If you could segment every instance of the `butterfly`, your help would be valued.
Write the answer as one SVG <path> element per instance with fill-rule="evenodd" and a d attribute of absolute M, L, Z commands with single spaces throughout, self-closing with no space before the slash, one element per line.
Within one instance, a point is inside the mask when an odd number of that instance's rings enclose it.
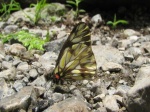
<path fill-rule="evenodd" d="M 57 82 L 60 80 L 79 80 L 92 78 L 96 73 L 96 61 L 91 47 L 90 30 L 88 26 L 85 23 L 81 22 L 74 27 L 71 33 L 65 42 L 61 50 L 57 60 L 56 63 L 56 65 L 52 74 L 53 79 Z"/>

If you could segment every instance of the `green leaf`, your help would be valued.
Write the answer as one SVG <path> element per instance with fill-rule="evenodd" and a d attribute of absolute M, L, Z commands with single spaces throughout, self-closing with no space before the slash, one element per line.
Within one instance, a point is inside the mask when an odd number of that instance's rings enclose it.
<path fill-rule="evenodd" d="M 105 24 L 109 25 L 113 25 L 113 22 L 111 21 L 109 21 Z"/>
<path fill-rule="evenodd" d="M 76 6 L 76 3 L 72 1 L 65 1 L 68 3 Z"/>
<path fill-rule="evenodd" d="M 117 24 L 121 23 L 122 24 L 128 24 L 128 21 L 124 20 L 119 20 L 115 23 Z"/>
<path fill-rule="evenodd" d="M 87 12 L 85 10 L 81 9 L 80 8 L 79 12 L 82 13 Z"/>

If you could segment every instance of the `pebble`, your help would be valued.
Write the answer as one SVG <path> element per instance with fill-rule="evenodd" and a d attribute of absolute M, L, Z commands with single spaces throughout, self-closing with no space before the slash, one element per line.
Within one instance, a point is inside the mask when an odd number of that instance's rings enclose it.
<path fill-rule="evenodd" d="M 22 62 L 18 64 L 17 69 L 17 70 L 22 71 L 28 71 L 30 68 L 30 64 L 29 66 L 27 62 Z"/>
<path fill-rule="evenodd" d="M 36 69 L 31 69 L 29 72 L 30 77 L 34 79 L 36 79 L 37 76 L 38 78 L 38 73 Z"/>
<path fill-rule="evenodd" d="M 2 62 L 2 66 L 4 69 L 8 69 L 13 67 L 13 66 L 12 62 L 4 61 Z"/>
<path fill-rule="evenodd" d="M 18 27 L 17 25 L 9 25 L 4 28 L 4 32 L 7 34 L 17 31 Z"/>

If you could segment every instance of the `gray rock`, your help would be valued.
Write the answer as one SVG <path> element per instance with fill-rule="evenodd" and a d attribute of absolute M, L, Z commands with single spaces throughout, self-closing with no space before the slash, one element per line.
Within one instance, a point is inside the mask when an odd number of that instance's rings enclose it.
<path fill-rule="evenodd" d="M 35 90 L 37 94 L 38 92 L 38 96 L 40 96 L 44 94 L 46 90 L 45 88 L 41 87 L 34 86 L 34 90 Z"/>
<path fill-rule="evenodd" d="M 103 64 L 102 67 L 103 72 L 104 71 L 117 72 L 122 71 L 123 67 L 119 64 L 112 62 L 107 62 Z"/>
<path fill-rule="evenodd" d="M 8 88 L 7 84 L 3 78 L 0 78 L 0 99 L 1 99 L 6 96 L 8 89 Z"/>
<path fill-rule="evenodd" d="M 54 52 L 58 54 L 59 54 L 60 50 L 62 47 L 64 43 L 67 38 L 67 37 L 63 38 L 60 38 L 58 39 L 47 43 L 45 46 L 46 51 L 50 52 Z"/>
<path fill-rule="evenodd" d="M 116 89 L 114 87 L 110 87 L 108 90 L 109 95 L 114 95 L 116 93 Z"/>
<path fill-rule="evenodd" d="M 38 61 L 42 66 L 42 69 L 43 67 L 46 71 L 47 72 L 51 71 L 51 69 L 52 69 L 56 66 L 54 66 L 57 55 L 55 53 L 51 52 L 46 52 L 45 54 L 40 57 Z"/>
<path fill-rule="evenodd" d="M 35 9 L 33 8 L 26 8 L 22 11 L 23 10 L 17 11 L 12 14 L 11 15 L 7 21 L 8 24 L 12 24 L 16 23 L 19 19 L 25 22 L 29 22 L 30 24 L 31 20 L 30 19 L 26 17 L 26 15 L 30 16 L 32 19 L 34 14 L 35 15 L 33 12 L 35 12 L 33 10 Z"/>
<path fill-rule="evenodd" d="M 53 98 L 54 102 L 57 102 L 62 101 L 64 96 L 62 95 L 64 94 L 59 93 L 55 93 L 53 94 L 52 95 L 52 100 Z"/>
<path fill-rule="evenodd" d="M 107 112 L 106 108 L 105 107 L 101 107 L 99 108 L 95 111 L 93 112 Z"/>
<path fill-rule="evenodd" d="M 38 68 L 42 66 L 41 63 L 37 62 L 32 62 L 32 67 L 34 68 Z"/>
<path fill-rule="evenodd" d="M 124 52 L 124 56 L 126 61 L 128 61 L 132 62 L 134 60 L 134 56 L 133 55 L 128 53 L 129 52 Z"/>
<path fill-rule="evenodd" d="M 5 57 L 5 61 L 11 61 L 9 62 L 13 61 L 13 56 L 9 55 L 6 55 Z"/>
<path fill-rule="evenodd" d="M 99 25 L 102 21 L 102 18 L 100 14 L 95 14 L 97 15 L 94 15 L 91 19 L 92 22 L 97 25 L 98 23 Z"/>
<path fill-rule="evenodd" d="M 136 31 L 135 31 L 132 29 L 125 29 L 124 32 L 123 32 L 126 37 L 138 35 L 140 35 L 140 33 Z"/>
<path fill-rule="evenodd" d="M 16 92 L 14 89 L 10 88 L 8 88 L 7 95 L 6 97 L 11 96 L 17 93 Z"/>
<path fill-rule="evenodd" d="M 110 46 L 105 46 L 100 45 L 96 46 L 92 46 L 92 49 L 94 53 L 96 60 L 97 64 L 97 68 L 98 68 L 102 67 L 105 62 L 112 62 L 120 64 L 124 62 L 124 58 L 122 53 L 117 49 Z"/>
<path fill-rule="evenodd" d="M 23 62 L 19 63 L 19 65 L 17 66 L 17 70 L 22 71 L 28 71 L 30 68 L 30 64 L 29 66 L 27 62 Z"/>
<path fill-rule="evenodd" d="M 87 85 L 89 81 L 87 80 L 83 80 L 83 85 Z"/>
<path fill-rule="evenodd" d="M 12 66 L 16 66 L 23 61 L 19 60 L 21 59 L 15 59 L 12 64 L 14 65 Z"/>
<path fill-rule="evenodd" d="M 145 39 L 146 43 L 147 42 L 149 41 L 150 43 L 150 35 L 146 35 L 142 38 Z"/>
<path fill-rule="evenodd" d="M 4 29 L 4 26 L 5 28 L 7 24 L 5 23 L 7 22 L 0 22 L 0 29 Z"/>
<path fill-rule="evenodd" d="M 34 79 L 38 77 L 38 73 L 36 69 L 31 69 L 29 72 L 30 77 Z"/>
<path fill-rule="evenodd" d="M 119 112 L 119 105 L 118 105 L 116 100 L 114 96 L 106 96 L 104 100 L 103 101 L 104 106 L 107 110 L 109 112 Z"/>
<path fill-rule="evenodd" d="M 136 58 L 142 54 L 145 53 L 138 47 L 130 47 L 129 49 L 124 52 L 128 52 L 128 54 L 130 54 L 134 56 L 134 58 Z"/>
<path fill-rule="evenodd" d="M 2 56 L 6 56 L 5 55 L 4 45 L 2 41 L 0 41 L 0 53 Z"/>
<path fill-rule="evenodd" d="M 129 36 L 128 39 L 129 39 L 131 43 L 135 43 L 140 37 L 136 36 Z"/>
<path fill-rule="evenodd" d="M 27 84 L 29 81 L 27 77 L 25 77 L 22 79 L 25 84 Z"/>
<path fill-rule="evenodd" d="M 116 94 L 117 94 L 121 96 L 125 95 L 129 90 L 131 87 L 130 87 L 126 85 L 119 85 L 117 88 L 115 95 Z"/>
<path fill-rule="evenodd" d="M 36 86 L 40 86 L 44 87 L 47 81 L 48 80 L 46 80 L 44 75 L 41 76 L 36 79 L 31 83 L 28 84 L 31 85 Z"/>
<path fill-rule="evenodd" d="M 76 89 L 72 91 L 73 95 L 79 98 L 84 99 L 84 97 L 80 90 Z"/>
<path fill-rule="evenodd" d="M 144 64 L 146 64 L 150 63 L 149 60 L 149 58 L 147 57 L 140 56 L 135 60 L 133 61 L 131 65 L 134 67 L 140 67 Z"/>
<path fill-rule="evenodd" d="M 128 91 L 127 96 L 124 97 L 124 101 L 123 99 L 125 105 L 129 111 L 134 112 L 149 112 L 150 108 L 150 102 L 149 104 L 150 95 L 149 97 L 150 89 L 150 83 L 149 79 L 150 75 L 150 66 L 143 66 L 145 67 L 141 67 L 137 75 L 134 86 Z"/>
<path fill-rule="evenodd" d="M 14 67 L 13 66 L 12 62 L 3 61 L 2 64 L 2 68 L 7 69 Z"/>
<path fill-rule="evenodd" d="M 130 44 L 132 44 L 130 40 L 124 39 L 123 40 L 119 40 L 118 45 L 118 49 L 122 51 L 124 51 L 128 48 L 130 48 L 128 47 L 132 45 Z"/>
<path fill-rule="evenodd" d="M 94 103 L 101 102 L 103 101 L 101 100 L 105 97 L 102 97 L 103 94 L 99 95 L 98 95 L 93 98 L 94 102 Z M 104 96 L 105 96 L 105 95 L 104 94 Z"/>
<path fill-rule="evenodd" d="M 29 32 L 37 35 L 41 37 L 43 37 L 44 40 L 44 36 L 45 38 L 47 34 L 47 30 L 37 29 L 29 29 Z"/>
<path fill-rule="evenodd" d="M 21 90 L 25 85 L 25 83 L 21 80 L 16 80 L 13 85 L 13 87 L 17 92 Z"/>
<path fill-rule="evenodd" d="M 4 28 L 4 32 L 7 34 L 17 31 L 18 27 L 17 25 L 9 25 Z"/>
<path fill-rule="evenodd" d="M 2 68 L 2 63 L 0 63 L 0 68 Z"/>
<path fill-rule="evenodd" d="M 142 48 L 146 53 L 150 53 L 150 42 L 146 42 L 142 43 L 141 49 Z"/>
<path fill-rule="evenodd" d="M 1 100 L 0 101 L 0 110 L 3 112 L 13 111 L 11 110 L 15 111 L 18 111 L 19 109 L 23 109 L 27 110 L 29 106 L 31 103 L 31 102 L 35 103 L 37 99 L 37 95 L 33 88 L 34 87 L 29 86 L 25 87 L 20 91 L 16 94 L 5 98 Z"/>
<path fill-rule="evenodd" d="M 0 54 L 0 62 L 2 62 L 3 61 L 5 57 L 4 56 Z"/>
<path fill-rule="evenodd" d="M 55 104 L 52 106 L 51 106 L 42 112 L 89 112 L 87 109 L 87 107 L 84 101 L 78 98 L 74 97 L 70 98 L 69 98 L 65 100 Z"/>
<path fill-rule="evenodd" d="M 9 48 L 9 52 L 14 55 L 19 56 L 24 55 L 22 54 L 26 52 L 26 49 L 23 45 L 16 43 L 14 44 L 12 44 Z"/>
<path fill-rule="evenodd" d="M 7 70 L 4 70 L 0 72 L 0 78 L 3 78 L 7 80 L 14 80 L 14 79 L 16 75 L 16 68 L 13 67 Z"/>

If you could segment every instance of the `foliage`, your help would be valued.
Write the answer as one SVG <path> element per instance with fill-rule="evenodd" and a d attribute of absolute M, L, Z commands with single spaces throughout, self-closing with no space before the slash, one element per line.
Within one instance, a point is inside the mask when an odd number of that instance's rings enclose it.
<path fill-rule="evenodd" d="M 3 3 L 1 3 L 2 7 L 0 10 L 0 13 L 2 13 L 1 18 L 1 19 L 5 19 L 3 18 L 7 19 L 10 15 L 11 12 L 16 11 L 21 9 L 21 7 L 19 3 L 14 0 L 11 0 L 9 4 Z"/>
<path fill-rule="evenodd" d="M 35 7 L 35 14 L 34 18 L 30 17 L 27 13 L 26 16 L 35 24 L 37 24 L 40 18 L 41 18 L 40 13 L 41 15 L 41 11 L 46 4 L 47 6 L 46 1 L 47 0 L 41 0 L 36 3 L 38 4 L 31 4 L 30 7 Z"/>
<path fill-rule="evenodd" d="M 1 38 L 4 43 L 7 42 L 11 41 L 12 39 L 16 40 L 20 42 L 25 46 L 28 47 L 29 50 L 33 49 L 44 50 L 43 47 L 44 44 L 48 41 L 49 41 L 48 38 L 49 38 L 48 36 L 45 40 L 41 39 L 36 35 L 32 33 L 30 33 L 24 30 L 20 30 L 22 31 L 19 31 L 15 33 L 11 33 L 6 35 L 0 34 L 0 40 Z M 49 36 L 49 33 L 48 34 Z"/>
<path fill-rule="evenodd" d="M 112 28 L 116 28 L 118 24 L 128 24 L 128 21 L 124 20 L 117 20 L 116 17 L 116 13 L 114 16 L 114 20 L 113 21 L 109 21 L 108 20 L 107 25 L 112 25 Z"/>
<path fill-rule="evenodd" d="M 78 17 L 80 13 L 85 12 L 85 10 L 81 9 L 79 9 L 79 4 L 84 0 L 69 0 L 65 1 L 69 4 L 66 5 L 72 7 L 72 5 L 75 6 L 76 10 L 74 11 L 76 19 Z"/>

